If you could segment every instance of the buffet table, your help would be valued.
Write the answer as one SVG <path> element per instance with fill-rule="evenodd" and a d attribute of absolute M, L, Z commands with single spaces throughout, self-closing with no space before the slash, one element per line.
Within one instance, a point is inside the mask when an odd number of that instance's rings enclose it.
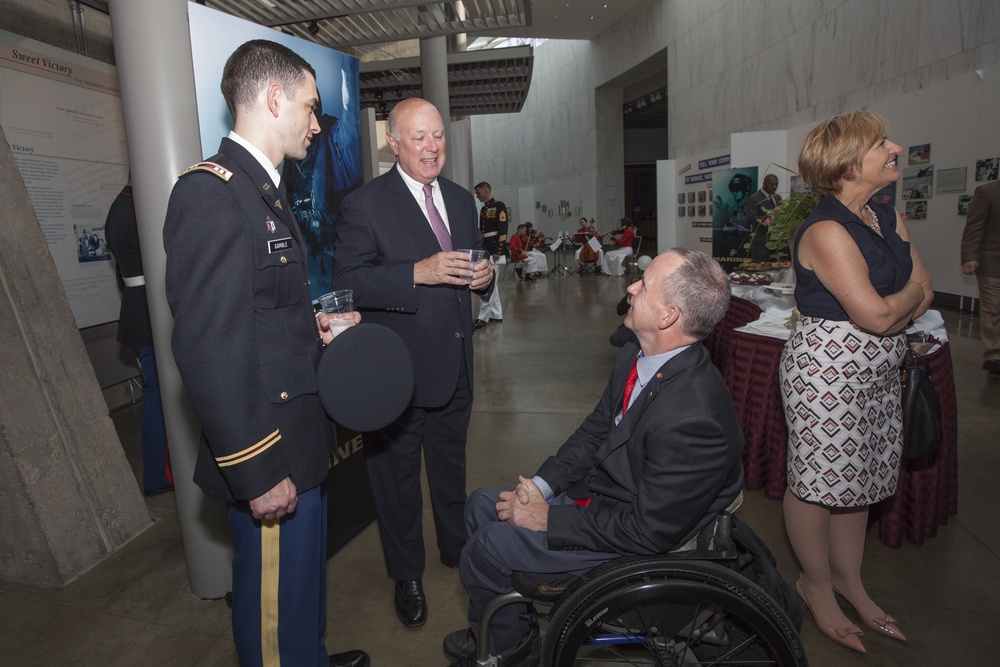
<path fill-rule="evenodd" d="M 705 344 L 731 392 L 746 440 L 744 460 L 747 489 L 763 489 L 769 498 L 781 498 L 785 490 L 785 462 L 787 433 L 778 386 L 778 363 L 785 340 L 778 338 L 734 330 L 758 318 L 763 311 L 751 301 L 733 296 L 728 314 L 706 340 Z M 924 459 L 903 461 L 896 495 L 872 507 L 869 522 L 878 527 L 880 541 L 891 547 L 900 547 L 903 538 L 919 545 L 957 512 L 957 409 L 952 361 L 949 344 L 945 342 L 941 347 L 926 356 L 932 372 L 931 379 L 941 400 L 943 437 L 938 453 Z"/>

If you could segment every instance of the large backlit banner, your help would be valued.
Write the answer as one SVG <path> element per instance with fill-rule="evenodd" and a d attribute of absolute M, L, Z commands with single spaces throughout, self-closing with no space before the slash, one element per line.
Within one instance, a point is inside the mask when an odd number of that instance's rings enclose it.
<path fill-rule="evenodd" d="M 742 262 L 750 262 L 749 251 L 743 245 L 749 243 L 751 228 L 744 222 L 743 208 L 748 197 L 758 190 L 758 167 L 753 167 L 718 170 L 713 173 L 713 255 L 727 271 L 732 269 Z"/>
<path fill-rule="evenodd" d="M 0 30 L 0 123 L 21 175 L 79 328 L 97 325 L 119 319 L 120 299 L 113 266 L 104 236 L 104 224 L 108 209 L 128 179 L 128 159 L 116 69 L 104 63 Z"/>
<path fill-rule="evenodd" d="M 313 299 L 330 290 L 332 249 L 332 223 L 339 215 L 341 202 L 348 193 L 362 184 L 362 167 L 359 101 L 359 60 L 316 44 L 189 2 L 189 16 L 202 150 L 206 158 L 216 153 L 222 138 L 232 129 L 232 119 L 220 90 L 223 68 L 230 54 L 244 42 L 254 39 L 265 39 L 282 44 L 302 56 L 315 70 L 321 102 L 316 112 L 322 131 L 314 139 L 302 161 L 286 160 L 282 170 L 282 184 L 309 246 L 309 269 Z"/>

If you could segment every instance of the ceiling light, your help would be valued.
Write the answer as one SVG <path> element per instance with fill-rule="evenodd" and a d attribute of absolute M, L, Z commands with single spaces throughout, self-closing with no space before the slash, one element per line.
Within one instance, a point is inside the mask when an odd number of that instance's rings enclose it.
<path fill-rule="evenodd" d="M 318 22 L 315 19 L 308 24 L 307 30 L 309 34 L 314 35 L 318 34 L 319 30 Z"/>

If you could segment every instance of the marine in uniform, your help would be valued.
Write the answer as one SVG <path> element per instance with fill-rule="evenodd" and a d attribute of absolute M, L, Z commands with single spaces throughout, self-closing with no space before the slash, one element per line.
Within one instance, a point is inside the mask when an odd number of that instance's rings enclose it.
<path fill-rule="evenodd" d="M 475 187 L 475 196 L 483 205 L 480 214 L 480 231 L 483 237 L 483 247 L 490 256 L 490 260 L 496 271 L 496 265 L 501 257 L 506 257 L 507 253 L 508 213 L 504 203 L 493 198 L 490 183 L 482 182 Z M 502 321 L 503 316 L 499 290 L 494 289 L 488 301 L 484 301 L 474 324 L 475 330 L 486 326 L 490 320 L 497 321 Z"/>

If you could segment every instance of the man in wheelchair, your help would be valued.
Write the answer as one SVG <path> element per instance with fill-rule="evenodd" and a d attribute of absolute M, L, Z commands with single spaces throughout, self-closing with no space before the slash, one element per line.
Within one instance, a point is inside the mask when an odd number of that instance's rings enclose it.
<path fill-rule="evenodd" d="M 527 621 L 525 604 L 508 605 L 494 615 L 488 639 L 477 636 L 478 622 L 489 600 L 511 590 L 512 572 L 584 574 L 606 561 L 625 555 L 657 555 L 687 547 L 723 511 L 737 506 L 743 484 L 742 454 L 744 443 L 731 396 L 701 341 L 712 331 L 728 309 L 729 285 L 720 265 L 703 253 L 676 247 L 656 257 L 643 276 L 629 287 L 630 307 L 623 321 L 638 339 L 623 346 L 605 391 L 592 413 L 531 479 L 521 477 L 512 489 L 480 489 L 470 495 L 465 511 L 468 541 L 461 558 L 459 575 L 470 597 L 469 630 L 456 631 L 445 638 L 445 652 L 454 660 L 453 667 L 474 666 L 477 642 L 488 641 L 491 655 L 500 657 L 503 667 L 537 665 L 538 631 Z"/>

